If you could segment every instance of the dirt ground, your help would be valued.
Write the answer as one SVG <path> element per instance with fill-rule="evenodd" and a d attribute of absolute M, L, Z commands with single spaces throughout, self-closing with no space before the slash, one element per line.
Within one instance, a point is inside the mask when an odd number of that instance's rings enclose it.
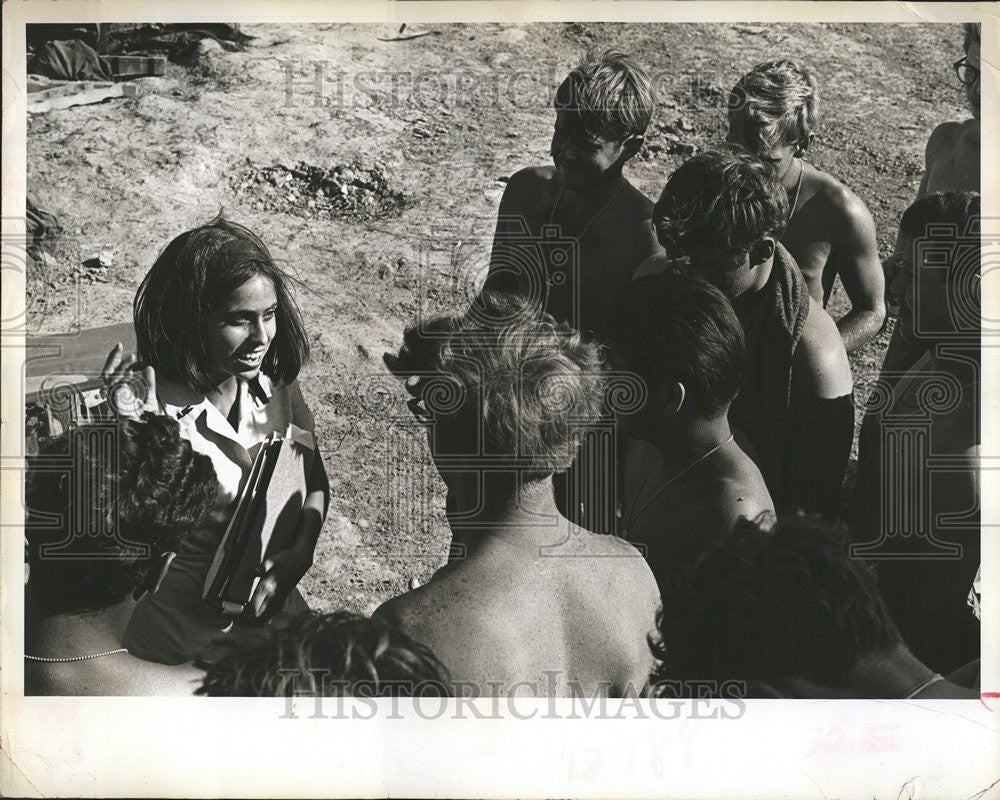
<path fill-rule="evenodd" d="M 860 195 L 875 216 L 881 255 L 890 254 L 898 218 L 917 190 L 927 136 L 937 122 L 968 116 L 950 64 L 962 51 L 958 25 L 629 25 L 628 24 L 443 25 L 412 41 L 378 41 L 396 32 L 380 25 L 243 26 L 253 39 L 245 51 L 209 53 L 193 68 L 169 64 L 166 77 L 137 80 L 140 96 L 32 116 L 28 122 L 28 187 L 65 228 L 52 259 L 29 274 L 28 311 L 32 331 L 57 332 L 130 320 L 134 289 L 163 246 L 174 236 L 223 212 L 258 233 L 299 282 L 298 295 L 314 353 L 300 380 L 316 417 L 334 499 L 304 591 L 314 608 L 368 611 L 403 589 L 412 574 L 425 579 L 445 560 L 448 538 L 441 491 L 421 432 L 410 425 L 401 390 L 382 368 L 381 353 L 398 348 L 403 328 L 421 315 L 463 307 L 486 266 L 495 213 L 507 177 L 520 167 L 548 163 L 553 89 L 590 46 L 614 46 L 636 55 L 655 77 L 660 103 L 643 152 L 625 169 L 628 177 L 652 198 L 691 148 L 706 149 L 722 142 L 726 93 L 739 76 L 759 61 L 792 57 L 812 66 L 820 82 L 823 119 L 810 158 Z M 286 196 L 277 165 L 329 175 L 350 204 L 303 194 L 300 179 L 291 175 Z M 852 358 L 860 407 L 875 376 L 888 338 L 886 333 Z M 111 254 L 111 268 L 93 273 L 79 265 L 101 251 Z M 847 308 L 839 288 L 830 306 L 835 318 Z"/>

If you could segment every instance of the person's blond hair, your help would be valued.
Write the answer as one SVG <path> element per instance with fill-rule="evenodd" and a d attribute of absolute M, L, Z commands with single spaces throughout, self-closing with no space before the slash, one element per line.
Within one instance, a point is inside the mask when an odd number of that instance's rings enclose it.
<path fill-rule="evenodd" d="M 586 131 L 614 141 L 623 141 L 631 136 L 644 134 L 651 120 L 656 101 L 650 76 L 631 56 L 611 49 L 603 51 L 589 51 L 583 63 L 573 69 L 557 91 L 554 105 L 557 110 L 565 110 L 579 117 Z"/>
<path fill-rule="evenodd" d="M 760 63 L 738 81 L 729 97 L 729 114 L 738 114 L 743 123 L 748 147 L 756 153 L 778 146 L 808 141 L 819 121 L 819 92 L 815 77 L 806 67 L 786 58 Z"/>

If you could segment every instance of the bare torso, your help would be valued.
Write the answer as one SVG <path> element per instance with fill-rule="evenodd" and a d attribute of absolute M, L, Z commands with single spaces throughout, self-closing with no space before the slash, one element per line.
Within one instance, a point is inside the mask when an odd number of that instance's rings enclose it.
<path fill-rule="evenodd" d="M 535 252 L 550 254 L 546 269 L 562 272 L 560 276 L 550 274 L 552 284 L 547 311 L 577 327 L 601 334 L 608 325 L 618 291 L 629 282 L 641 262 L 660 250 L 651 225 L 652 202 L 623 178 L 599 192 L 586 196 L 561 187 L 553 167 L 539 167 L 522 170 L 511 177 L 500 206 L 497 233 L 491 262 L 494 268 L 503 262 L 504 233 L 513 241 L 542 242 Z M 547 239 L 543 229 L 549 225 L 558 227 L 558 238 Z M 558 249 L 570 255 L 566 262 L 550 255 Z"/>
<path fill-rule="evenodd" d="M 487 536 L 468 558 L 448 564 L 426 585 L 387 602 L 377 612 L 417 639 L 430 647 L 451 672 L 456 693 L 479 696 L 617 696 L 643 688 L 653 664 L 646 637 L 654 631 L 659 597 L 653 577 L 637 550 L 617 538 L 592 534 L 561 520 L 564 537 L 549 537 L 551 546 L 531 545 L 514 530 Z"/>
<path fill-rule="evenodd" d="M 870 217 L 862 202 L 837 180 L 803 160 L 802 182 L 795 207 L 781 241 L 795 259 L 806 281 L 811 296 L 825 306 L 837 275 L 857 269 L 854 251 L 862 249 L 858 246 L 852 247 L 851 237 L 864 237 L 865 231 L 852 229 L 855 225 L 853 217 L 862 214 Z M 875 249 L 874 230 L 872 226 L 870 245 L 872 249 L 870 268 L 882 272 Z M 793 189 L 789 194 L 790 212 L 795 193 Z"/>

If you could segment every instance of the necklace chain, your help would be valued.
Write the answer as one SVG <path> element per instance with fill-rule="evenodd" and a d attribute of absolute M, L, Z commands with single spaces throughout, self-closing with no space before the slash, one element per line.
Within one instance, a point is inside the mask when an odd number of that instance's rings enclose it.
<path fill-rule="evenodd" d="M 624 190 L 626 181 L 624 177 L 620 175 L 620 185 L 609 200 L 592 216 L 581 231 L 575 238 L 579 241 L 581 241 L 591 226 L 617 199 Z M 555 200 L 549 215 L 549 224 L 553 224 L 556 211 L 564 193 L 564 184 L 560 180 Z"/>
<path fill-rule="evenodd" d="M 902 699 L 913 699 L 921 692 L 930 686 L 945 679 L 941 674 L 935 673 L 932 677 L 922 682 L 905 694 Z"/>
<path fill-rule="evenodd" d="M 635 512 L 630 514 L 628 520 L 622 530 L 622 538 L 626 538 L 629 530 L 654 501 L 672 484 L 678 480 L 700 463 L 729 443 L 733 441 L 735 435 L 731 434 L 728 438 L 706 452 L 668 480 L 654 493 L 652 497 Z M 642 484 L 636 496 L 637 500 L 649 479 L 647 475 L 647 480 Z"/>
<path fill-rule="evenodd" d="M 797 207 L 801 188 L 804 171 L 804 162 L 800 157 L 799 161 L 800 165 L 800 171 L 796 185 L 794 197 L 789 214 L 789 221 L 794 214 Z"/>
<path fill-rule="evenodd" d="M 24 654 L 24 659 L 41 662 L 55 662 L 64 663 L 81 661 L 103 657 L 121 653 L 128 653 L 127 648 L 121 648 L 109 651 L 90 655 L 63 658 L 41 657 Z"/>

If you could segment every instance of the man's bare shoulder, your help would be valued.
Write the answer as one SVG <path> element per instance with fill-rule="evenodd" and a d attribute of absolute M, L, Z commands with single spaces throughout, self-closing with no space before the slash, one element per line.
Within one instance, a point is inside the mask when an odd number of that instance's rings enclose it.
<path fill-rule="evenodd" d="M 551 203 L 551 198 L 555 189 L 555 170 L 551 167 L 530 167 L 518 171 L 509 178 L 500 203 L 499 216 L 524 215 L 533 218 L 542 213 L 547 204 Z"/>
<path fill-rule="evenodd" d="M 505 194 L 509 192 L 528 193 L 552 184 L 555 179 L 555 168 L 550 166 L 525 167 L 511 175 L 507 182 Z"/>
<path fill-rule="evenodd" d="M 978 126 L 978 121 L 972 118 L 966 120 L 956 121 L 949 121 L 941 123 L 934 128 L 929 136 L 926 148 L 926 152 L 928 159 L 943 150 L 951 149 L 958 140 L 965 134 Z"/>
<path fill-rule="evenodd" d="M 774 511 L 773 503 L 758 469 L 748 457 L 744 456 L 738 463 L 734 458 L 723 473 L 717 476 L 704 493 L 704 500 L 722 533 L 729 529 L 740 517 L 754 519 L 762 514 Z"/>
<path fill-rule="evenodd" d="M 555 554 L 578 556 L 586 567 L 586 574 L 594 581 L 620 587 L 630 587 L 629 595 L 635 603 L 644 607 L 651 605 L 655 607 L 659 602 L 659 593 L 655 579 L 644 557 L 634 545 L 614 535 L 592 533 L 574 525 L 574 530 L 560 552 Z"/>
<path fill-rule="evenodd" d="M 623 204 L 628 211 L 637 219 L 641 221 L 651 220 L 654 206 L 653 201 L 625 178 L 625 188 L 623 192 Z"/>
<path fill-rule="evenodd" d="M 482 604 L 485 593 L 482 565 L 467 559 L 453 561 L 438 570 L 430 580 L 419 586 L 384 602 L 372 613 L 402 628 L 416 620 L 422 620 L 439 613 L 447 613 L 448 608 L 454 604 L 463 607 L 471 613 L 478 605 Z"/>
<path fill-rule="evenodd" d="M 874 233 L 874 225 L 872 216 L 867 206 L 861 198 L 850 189 L 830 174 L 817 169 L 815 174 L 818 187 L 816 194 L 826 207 L 831 216 L 841 225 L 854 229 L 871 227 Z"/>

